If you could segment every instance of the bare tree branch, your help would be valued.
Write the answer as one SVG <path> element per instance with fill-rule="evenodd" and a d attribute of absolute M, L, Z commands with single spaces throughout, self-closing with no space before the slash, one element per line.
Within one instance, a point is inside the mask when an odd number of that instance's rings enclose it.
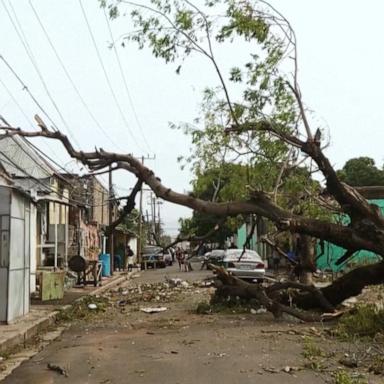
<path fill-rule="evenodd" d="M 127 201 L 122 211 L 117 219 L 107 227 L 105 232 L 106 236 L 110 235 L 117 226 L 122 223 L 127 216 L 131 213 L 135 206 L 135 199 L 137 194 L 141 189 L 142 185 L 142 181 L 139 179 L 136 183 L 130 194 L 127 199 Z"/>
<path fill-rule="evenodd" d="M 226 219 L 222 219 L 209 231 L 204 235 L 200 236 L 191 235 L 185 236 L 183 236 L 179 235 L 174 241 L 163 248 L 165 250 L 173 247 L 177 244 L 181 242 L 186 241 L 202 242 L 211 238 L 221 227 L 224 223 Z"/>
<path fill-rule="evenodd" d="M 76 151 L 67 137 L 59 132 L 46 131 L 42 130 L 34 132 L 23 131 L 18 128 L 0 127 L 4 132 L 3 137 L 18 135 L 28 137 L 45 137 L 61 141 L 71 157 L 79 160 L 92 169 L 101 169 L 113 164 L 135 175 L 144 182 L 160 197 L 167 201 L 182 205 L 204 213 L 210 213 L 220 216 L 234 216 L 240 214 L 254 214 L 268 218 L 280 229 L 304 234 L 328 241 L 349 249 L 367 249 L 379 254 L 383 254 L 384 244 L 384 231 L 368 232 L 369 226 L 363 223 L 361 228 L 348 227 L 324 221 L 297 216 L 273 204 L 265 193 L 254 191 L 250 199 L 246 201 L 228 202 L 219 203 L 206 201 L 184 194 L 173 191 L 162 184 L 160 179 L 149 169 L 133 156 L 129 154 L 120 154 L 107 152 L 101 149 L 91 152 Z M 361 213 L 366 212 L 371 216 L 364 216 L 371 219 L 373 209 L 359 194 L 360 198 L 349 190 L 354 190 L 339 182 L 335 173 L 328 160 L 325 158 L 327 163 L 318 167 L 325 168 L 325 172 L 335 176 L 338 184 L 336 189 L 340 200 L 344 202 L 349 201 L 357 206 L 363 204 L 364 208 L 360 207 Z M 314 155 L 311 150 L 307 150 L 310 157 L 322 157 L 316 151 Z M 381 221 L 379 213 L 375 211 L 376 216 Z M 298 143 L 306 144 L 295 138 Z"/>

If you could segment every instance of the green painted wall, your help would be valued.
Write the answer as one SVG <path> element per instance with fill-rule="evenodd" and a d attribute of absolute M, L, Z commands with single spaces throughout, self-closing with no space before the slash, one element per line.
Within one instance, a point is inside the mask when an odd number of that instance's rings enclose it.
<path fill-rule="evenodd" d="M 243 248 L 245 242 L 247 237 L 249 228 L 246 227 L 248 226 L 244 223 L 237 231 L 237 239 L 236 244 L 237 248 Z M 256 248 L 257 238 L 256 234 L 254 234 L 250 242 L 250 249 L 253 250 L 258 251 Z"/>
<path fill-rule="evenodd" d="M 323 270 L 327 269 L 331 270 L 335 272 L 340 271 L 348 267 L 355 265 L 373 263 L 379 261 L 380 257 L 373 253 L 368 251 L 363 250 L 355 253 L 347 262 L 339 266 L 335 266 L 335 262 L 345 253 L 345 249 L 328 242 L 325 242 L 324 247 L 324 254 L 320 256 L 321 251 L 318 245 L 317 253 L 320 257 L 318 258 L 317 263 L 318 268 Z M 373 200 L 369 200 L 369 202 L 375 204 L 380 207 L 381 212 L 384 214 L 384 199 L 377 199 Z M 336 218 L 336 222 L 337 221 L 347 225 L 349 221 L 349 216 L 340 216 Z"/>

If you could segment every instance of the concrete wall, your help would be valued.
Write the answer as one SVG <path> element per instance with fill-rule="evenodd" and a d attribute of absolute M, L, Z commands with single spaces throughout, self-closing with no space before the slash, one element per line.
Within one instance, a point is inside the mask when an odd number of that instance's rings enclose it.
<path fill-rule="evenodd" d="M 30 229 L 30 292 L 32 293 L 36 291 L 36 280 L 37 258 L 37 208 L 35 204 L 31 204 L 30 217 L 31 222 Z"/>
<path fill-rule="evenodd" d="M 31 204 L 30 199 L 26 197 L 16 190 L 6 187 L 0 187 L 0 274 L 1 278 L 0 283 L 0 321 L 12 322 L 17 318 L 26 314 L 29 312 L 30 281 L 31 227 L 31 214 L 30 210 Z"/>
<path fill-rule="evenodd" d="M 93 204 L 92 211 L 91 220 L 96 222 L 100 225 L 108 225 L 109 221 L 109 206 L 108 202 L 109 196 L 108 190 L 95 178 L 93 178 L 90 187 L 90 191 L 92 198 L 92 206 Z"/>

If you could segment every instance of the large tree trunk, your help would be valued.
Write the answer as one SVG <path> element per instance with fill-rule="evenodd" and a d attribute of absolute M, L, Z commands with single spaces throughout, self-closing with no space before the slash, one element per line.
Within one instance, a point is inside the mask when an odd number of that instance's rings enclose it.
<path fill-rule="evenodd" d="M 366 286 L 384 284 L 384 262 L 374 264 L 357 268 L 344 275 L 328 286 L 320 289 L 325 298 L 334 306 L 337 306 L 350 297 L 359 295 Z M 294 296 L 294 303 L 299 307 L 305 309 L 311 309 L 320 307 L 317 299 L 310 295 L 306 294 L 302 294 Z"/>
<path fill-rule="evenodd" d="M 300 235 L 298 243 L 298 247 L 299 265 L 295 268 L 299 268 L 299 279 L 300 283 L 307 285 L 311 285 L 313 282 L 313 272 L 316 270 L 315 265 L 315 240 L 309 236 L 305 235 Z"/>
<path fill-rule="evenodd" d="M 346 299 L 352 296 L 356 296 L 362 292 L 363 288 L 369 285 L 376 285 L 384 283 L 384 262 L 375 264 L 354 269 L 337 280 L 329 286 L 319 289 L 313 286 L 307 286 L 302 284 L 290 282 L 277 283 L 265 288 L 256 284 L 250 284 L 230 275 L 223 268 L 216 268 L 217 277 L 221 282 L 216 291 L 216 299 L 226 299 L 230 297 L 234 298 L 238 297 L 245 300 L 255 299 L 268 310 L 278 317 L 284 312 L 296 317 L 304 321 L 317 321 L 321 320 L 321 315 L 299 311 L 294 307 L 304 310 L 314 309 L 318 310 L 320 309 L 324 312 L 331 312 Z M 287 292 L 288 288 L 296 289 L 296 292 Z"/>

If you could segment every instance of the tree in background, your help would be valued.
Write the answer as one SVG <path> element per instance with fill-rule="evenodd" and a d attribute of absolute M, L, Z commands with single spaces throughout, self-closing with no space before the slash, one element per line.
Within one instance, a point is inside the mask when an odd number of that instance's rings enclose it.
<path fill-rule="evenodd" d="M 343 181 L 349 185 L 354 186 L 384 186 L 384 170 L 377 168 L 375 162 L 372 158 L 366 157 L 359 157 L 357 158 L 353 158 L 347 161 L 343 167 L 338 173 L 339 178 Z"/>

